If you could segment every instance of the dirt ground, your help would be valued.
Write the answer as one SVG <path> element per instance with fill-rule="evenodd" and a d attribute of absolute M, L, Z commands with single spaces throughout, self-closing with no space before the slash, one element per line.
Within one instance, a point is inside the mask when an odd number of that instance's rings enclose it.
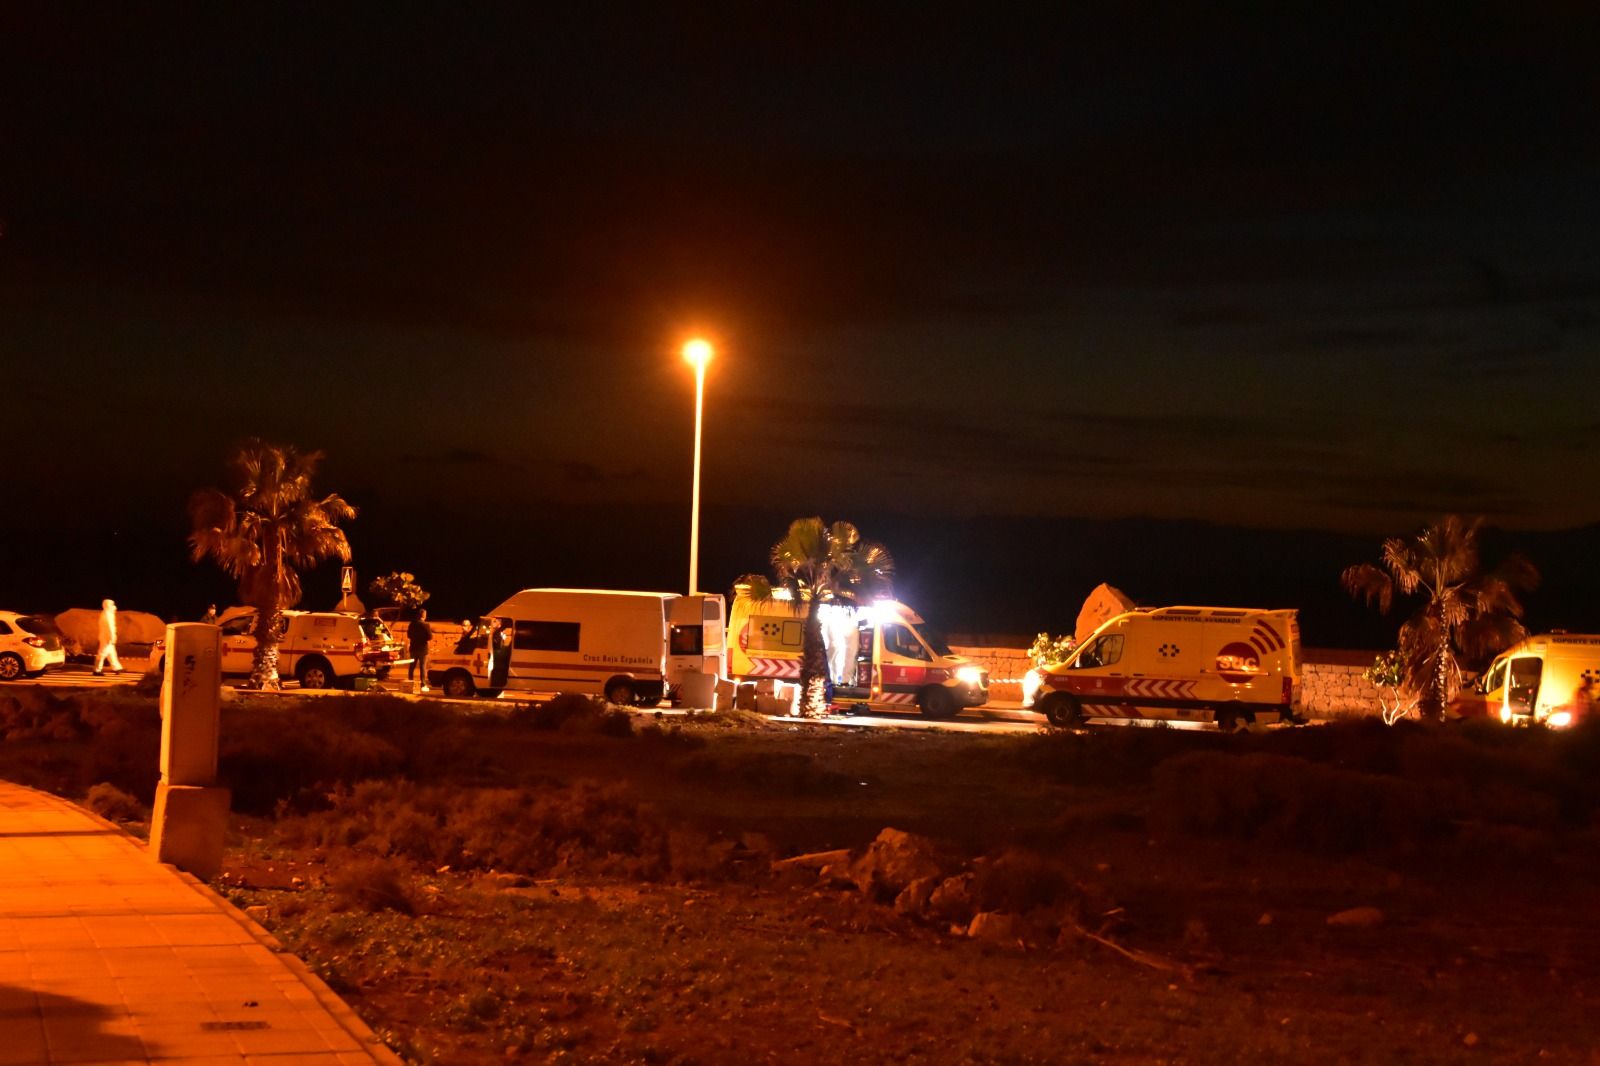
<path fill-rule="evenodd" d="M 1151 729 L 1002 737 L 788 727 L 742 715 L 672 725 L 581 707 L 466 719 L 442 708 L 384 700 L 302 701 L 224 709 L 222 769 L 238 810 L 220 888 L 310 963 L 410 1062 L 981 1062 L 1597 1062 L 1591 1017 L 1600 986 L 1599 733 L 1384 728 L 1371 722 L 1234 737 Z M 0 773 L 80 797 L 126 821 L 137 821 L 151 782 L 145 758 L 160 727 L 149 706 L 125 697 L 113 705 L 0 699 Z M 938 855 L 935 883 L 985 885 L 958 918 L 863 874 L 863 854 L 886 826 L 907 831 Z M 784 867 L 785 858 L 850 848 L 848 860 Z M 1355 907 L 1370 924 L 1329 924 Z"/>
<path fill-rule="evenodd" d="M 1305 1062 L 1596 1061 L 1589 1012 L 1600 987 L 1600 922 L 1587 861 L 1558 853 L 1557 836 L 1512 841 L 1532 858 L 1484 861 L 1476 847 L 1325 855 L 1277 842 L 1152 834 L 1145 809 L 1156 799 L 1145 780 L 1080 782 L 1029 766 L 1006 740 L 796 731 L 700 731 L 700 747 L 668 754 L 555 734 L 522 756 L 528 774 L 622 781 L 670 825 L 694 824 L 717 840 L 762 833 L 761 849 L 709 877 L 616 878 L 575 869 L 536 877 L 410 864 L 415 915 L 360 909 L 325 886 L 345 854 L 306 843 L 279 823 L 248 824 L 225 874 L 228 891 L 316 965 L 407 1057 L 426 1062 L 553 1061 L 660 1062 Z M 1023 844 L 1067 870 L 1076 898 L 1094 901 L 1083 928 L 1106 933 L 1104 942 L 1044 924 L 1005 942 L 977 942 L 951 923 L 911 919 L 813 871 L 771 872 L 770 858 L 826 848 L 863 847 L 885 825 L 923 832 L 965 856 Z M 1329 926 L 1329 916 L 1358 906 L 1382 910 L 1381 925 Z M 1120 742 L 1090 735 L 1085 755 Z M 1594 837 L 1582 832 L 1570 844 L 1581 851 Z"/>

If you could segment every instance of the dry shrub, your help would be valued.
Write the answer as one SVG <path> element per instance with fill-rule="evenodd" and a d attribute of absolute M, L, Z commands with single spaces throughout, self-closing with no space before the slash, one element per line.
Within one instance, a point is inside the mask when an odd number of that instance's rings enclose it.
<path fill-rule="evenodd" d="M 520 705 L 511 715 L 513 723 L 538 730 L 556 730 L 575 733 L 588 733 L 619 737 L 632 736 L 632 716 L 627 712 L 613 708 L 588 696 L 576 693 L 562 693 L 545 702 Z"/>
<path fill-rule="evenodd" d="M 1053 732 L 1018 738 L 1014 747 L 999 749 L 1006 752 L 1001 759 L 1020 763 L 1028 772 L 1077 784 L 1119 786 L 1148 780 L 1154 767 L 1172 756 L 1194 750 L 1197 745 L 1210 745 L 1233 738 L 1189 733 L 1166 729 L 1139 728 L 1097 729 L 1085 733 Z"/>
<path fill-rule="evenodd" d="M 24 685 L 7 688 L 0 696 L 0 737 L 9 742 L 44 741 L 69 741 L 82 738 L 88 732 L 80 716 L 80 699 L 77 693 L 54 693 L 40 685 Z"/>
<path fill-rule="evenodd" d="M 404 762 L 403 753 L 385 738 L 359 731 L 319 709 L 255 701 L 223 708 L 218 777 L 232 790 L 235 809 L 254 814 L 270 814 L 282 799 L 306 799 L 335 785 L 397 774 Z"/>
<path fill-rule="evenodd" d="M 329 860 L 328 885 L 340 909 L 356 909 L 371 912 L 390 910 L 409 915 L 415 913 L 409 872 L 399 861 L 376 856 L 348 855 L 342 860 Z"/>
<path fill-rule="evenodd" d="M 1446 814 L 1436 791 L 1410 781 L 1315 764 L 1303 759 L 1260 753 L 1233 755 L 1216 752 L 1195 752 L 1168 760 L 1156 768 L 1149 824 L 1157 832 L 1223 835 L 1333 853 L 1416 845 L 1443 834 Z"/>
<path fill-rule="evenodd" d="M 152 799 L 159 772 L 160 719 L 157 703 L 122 690 L 58 690 L 35 686 L 8 686 L 0 695 L 0 763 L 6 776 L 35 786 L 83 792 L 95 783 L 108 782 L 146 802 Z"/>
<path fill-rule="evenodd" d="M 323 846 L 358 846 L 392 856 L 467 869 L 491 869 L 535 875 L 568 870 L 658 878 L 671 868 L 667 831 L 662 822 L 619 787 L 580 782 L 570 787 L 552 784 L 512 789 L 462 789 L 373 780 L 335 794 L 330 810 L 311 815 L 288 831 L 293 838 Z"/>
<path fill-rule="evenodd" d="M 1054 906 L 1067 894 L 1072 884 L 1067 872 L 1061 865 L 1035 852 L 1011 848 L 974 863 L 972 892 L 980 910 L 998 911 L 1022 914 L 1038 908 Z"/>
<path fill-rule="evenodd" d="M 814 755 L 803 753 L 762 751 L 719 755 L 699 754 L 686 759 L 679 768 L 679 775 L 686 780 L 740 785 L 773 793 L 794 796 L 820 796 L 835 795 L 850 789 L 851 779 L 848 775 L 826 769 Z"/>
<path fill-rule="evenodd" d="M 101 782 L 91 787 L 85 795 L 84 806 L 103 817 L 113 821 L 124 822 L 145 821 L 148 816 L 147 808 L 133 796 L 114 785 L 107 782 Z"/>

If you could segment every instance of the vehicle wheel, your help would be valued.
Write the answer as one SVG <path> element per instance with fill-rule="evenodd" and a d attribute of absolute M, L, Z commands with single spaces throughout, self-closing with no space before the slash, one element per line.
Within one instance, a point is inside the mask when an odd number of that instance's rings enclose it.
<path fill-rule="evenodd" d="M 959 707 L 953 694 L 942 685 L 924 689 L 919 700 L 919 708 L 922 715 L 930 719 L 941 720 L 951 718 L 959 712 Z"/>
<path fill-rule="evenodd" d="M 328 663 L 319 659 L 302 661 L 297 670 L 296 675 L 302 688 L 311 689 L 320 689 L 334 687 L 335 677 Z"/>
<path fill-rule="evenodd" d="M 471 676 L 463 671 L 453 671 L 444 678 L 442 689 L 445 696 L 459 699 L 475 696 L 476 688 Z"/>
<path fill-rule="evenodd" d="M 1036 705 L 1037 710 L 1044 715 L 1051 724 L 1063 728 L 1077 727 L 1082 721 L 1082 712 L 1077 702 L 1071 695 L 1061 692 L 1055 692 L 1047 695 L 1038 701 Z"/>
<path fill-rule="evenodd" d="M 607 683 L 604 691 L 604 695 L 607 702 L 621 706 L 630 706 L 635 702 L 636 696 L 632 683 L 624 679 L 617 679 Z"/>
<path fill-rule="evenodd" d="M 13 653 L 0 654 L 0 680 L 12 681 L 22 677 L 25 671 L 22 659 Z"/>

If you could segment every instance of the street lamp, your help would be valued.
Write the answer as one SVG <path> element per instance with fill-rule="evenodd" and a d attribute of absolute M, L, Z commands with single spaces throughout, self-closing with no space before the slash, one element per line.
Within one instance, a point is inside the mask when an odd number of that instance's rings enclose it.
<path fill-rule="evenodd" d="M 704 379 L 706 366 L 713 354 L 713 347 L 707 340 L 696 338 L 685 342 L 682 351 L 683 357 L 694 366 L 696 375 L 695 424 L 688 589 L 690 595 L 696 594 L 698 586 L 698 554 L 701 447 L 703 412 Z"/>

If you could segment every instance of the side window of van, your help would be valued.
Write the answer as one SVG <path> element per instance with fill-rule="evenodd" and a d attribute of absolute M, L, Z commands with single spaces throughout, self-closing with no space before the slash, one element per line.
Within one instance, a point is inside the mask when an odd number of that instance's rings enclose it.
<path fill-rule="evenodd" d="M 1073 666 L 1077 668 L 1091 668 L 1114 665 L 1121 660 L 1125 635 L 1117 633 L 1103 635 L 1074 661 Z"/>
<path fill-rule="evenodd" d="M 902 657 L 927 660 L 930 655 L 913 633 L 904 626 L 896 624 L 883 625 L 883 645 L 886 651 Z"/>
<path fill-rule="evenodd" d="M 241 615 L 229 620 L 221 625 L 221 630 L 224 635 L 236 636 L 245 634 L 252 631 L 255 619 L 253 615 Z"/>
<path fill-rule="evenodd" d="M 567 652 L 578 652 L 580 624 L 575 622 L 519 621 L 515 621 L 514 644 L 515 649 Z"/>

